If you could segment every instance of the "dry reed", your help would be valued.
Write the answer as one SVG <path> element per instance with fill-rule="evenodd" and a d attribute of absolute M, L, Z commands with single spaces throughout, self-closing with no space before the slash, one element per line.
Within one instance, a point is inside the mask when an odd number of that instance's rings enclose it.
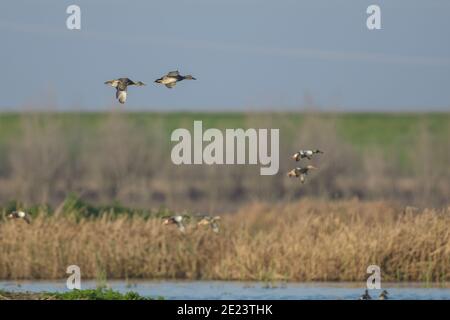
<path fill-rule="evenodd" d="M 450 209 L 427 209 L 419 211 L 408 208 L 404 209 L 386 202 L 328 201 L 313 199 L 304 199 L 293 203 L 275 204 L 254 203 L 241 208 L 236 212 L 223 216 L 220 233 L 216 234 L 207 229 L 190 226 L 184 235 L 172 226 L 163 226 L 160 219 L 121 215 L 115 216 L 105 214 L 98 218 L 77 220 L 70 212 L 49 215 L 41 211 L 30 226 L 22 221 L 0 220 L 0 279 L 51 279 L 64 278 L 67 266 L 73 264 L 80 266 L 83 279 L 105 276 L 111 278 L 258 280 L 267 281 L 283 280 L 290 281 L 359 281 L 367 279 L 366 268 L 372 264 L 380 265 L 383 281 L 450 281 Z"/>

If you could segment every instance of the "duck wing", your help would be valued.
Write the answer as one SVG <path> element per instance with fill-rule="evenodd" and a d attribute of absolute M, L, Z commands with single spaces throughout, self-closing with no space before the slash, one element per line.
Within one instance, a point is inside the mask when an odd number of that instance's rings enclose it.
<path fill-rule="evenodd" d="M 213 232 L 218 233 L 219 231 L 219 227 L 218 223 L 216 223 L 215 221 L 211 223 L 211 227 L 213 231 Z"/>
<path fill-rule="evenodd" d="M 178 230 L 179 228 L 179 231 L 184 233 L 185 231 L 185 227 L 183 223 L 182 222 L 178 222 L 176 223 Z"/>
<path fill-rule="evenodd" d="M 119 80 L 115 79 L 113 80 L 109 80 L 105 82 L 104 83 L 104 84 L 111 85 L 113 87 L 117 87 L 119 82 Z"/>
<path fill-rule="evenodd" d="M 175 87 L 176 83 L 177 82 L 173 82 L 171 83 L 165 84 L 166 87 L 170 89 L 174 87 Z"/>
<path fill-rule="evenodd" d="M 27 223 L 27 224 L 31 224 L 31 219 L 30 215 L 26 214 L 23 218 Z"/>
<path fill-rule="evenodd" d="M 180 71 L 172 71 L 170 72 L 165 76 L 170 77 L 178 77 L 180 75 L 179 72 Z"/>
<path fill-rule="evenodd" d="M 132 86 L 132 85 L 137 86 L 143 86 L 146 84 L 140 81 L 136 81 L 136 82 L 129 79 L 128 80 L 127 85 Z"/>

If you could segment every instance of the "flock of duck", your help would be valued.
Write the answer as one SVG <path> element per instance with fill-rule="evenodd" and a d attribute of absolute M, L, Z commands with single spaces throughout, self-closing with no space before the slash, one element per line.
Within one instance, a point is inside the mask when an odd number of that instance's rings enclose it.
<path fill-rule="evenodd" d="M 171 216 L 166 216 L 162 217 L 163 221 L 163 225 L 175 225 L 179 231 L 184 233 L 186 230 L 186 225 L 193 219 L 197 220 L 196 226 L 198 227 L 209 226 L 213 232 L 218 233 L 219 231 L 219 225 L 218 221 L 222 218 L 219 216 L 212 216 L 204 215 L 200 216 L 178 215 Z M 27 213 L 23 211 L 19 210 L 10 212 L 7 216 L 10 219 L 24 220 L 27 224 L 31 224 L 31 216 Z"/>
<path fill-rule="evenodd" d="M 289 177 L 293 177 L 300 178 L 301 183 L 304 183 L 307 175 L 310 170 L 314 170 L 319 169 L 311 165 L 307 165 L 303 167 L 297 167 L 288 172 L 287 175 Z M 295 153 L 292 157 L 297 162 L 301 160 L 307 158 L 305 159 L 311 160 L 313 156 L 314 155 L 324 153 L 320 150 L 316 149 L 314 150 L 301 150 Z"/>
<path fill-rule="evenodd" d="M 213 232 L 218 233 L 220 216 L 196 216 L 192 217 L 188 215 L 175 215 L 162 217 L 163 221 L 163 225 L 175 225 L 180 232 L 184 233 L 188 224 L 193 219 L 197 220 L 194 226 L 199 227 L 209 226 Z M 104 83 L 116 88 L 116 99 L 122 104 L 126 103 L 127 95 L 127 90 L 129 86 L 145 86 L 146 84 L 141 81 L 134 81 L 128 78 L 120 78 L 107 81 Z M 156 83 L 165 85 L 169 89 L 173 88 L 179 82 L 183 80 L 197 80 L 191 75 L 180 75 L 179 71 L 172 71 L 154 81 Z M 288 177 L 300 178 L 301 183 L 305 183 L 306 177 L 310 171 L 319 169 L 312 165 L 308 165 L 301 167 L 296 167 L 287 173 Z M 312 160 L 314 155 L 324 153 L 320 150 L 315 149 L 311 150 L 300 150 L 291 157 L 298 162 L 303 159 Z M 27 224 L 31 224 L 31 218 L 29 214 L 20 210 L 10 212 L 7 216 L 10 219 L 19 219 L 24 220 Z M 360 298 L 360 300 L 370 300 L 372 299 L 367 290 Z M 388 292 L 384 289 L 378 298 L 384 300 L 388 298 Z"/>
<path fill-rule="evenodd" d="M 107 81 L 104 83 L 116 88 L 116 99 L 122 104 L 126 103 L 127 95 L 127 90 L 128 86 L 145 86 L 146 84 L 141 81 L 134 81 L 128 78 L 120 78 Z M 179 82 L 183 80 L 196 80 L 196 78 L 191 75 L 181 75 L 178 70 L 172 71 L 154 81 L 156 83 L 165 85 L 169 89 L 173 88 Z M 310 164 L 304 167 L 297 167 L 288 172 L 287 176 L 300 178 L 301 183 L 304 183 L 309 171 L 318 169 Z M 313 155 L 323 153 L 322 151 L 316 149 L 314 150 L 301 150 L 295 153 L 292 157 L 295 161 L 299 161 L 302 159 L 312 160 Z M 182 216 L 175 216 L 179 219 Z M 177 222 L 173 222 L 173 224 L 177 224 Z M 178 228 L 181 230 L 185 228 Z"/>
<path fill-rule="evenodd" d="M 219 226 L 218 221 L 222 218 L 219 216 L 212 216 L 204 215 L 200 216 L 178 215 L 171 216 L 166 216 L 162 217 L 163 221 L 163 225 L 175 225 L 179 231 L 184 233 L 186 230 L 186 224 L 190 222 L 192 218 L 197 220 L 196 226 L 199 227 L 205 226 L 209 226 L 213 232 L 218 233 L 219 231 Z M 31 216 L 27 213 L 23 211 L 19 210 L 10 212 L 7 216 L 10 219 L 24 220 L 27 224 L 31 224 Z"/>
<path fill-rule="evenodd" d="M 127 90 L 129 86 L 145 86 L 146 84 L 140 81 L 134 81 L 128 78 L 119 78 L 117 79 L 109 80 L 104 83 L 116 88 L 116 99 L 122 104 L 124 104 L 127 98 Z M 191 75 L 180 75 L 179 70 L 169 72 L 165 75 L 155 80 L 154 82 L 165 85 L 169 89 L 173 88 L 179 82 L 183 80 L 197 80 Z"/>

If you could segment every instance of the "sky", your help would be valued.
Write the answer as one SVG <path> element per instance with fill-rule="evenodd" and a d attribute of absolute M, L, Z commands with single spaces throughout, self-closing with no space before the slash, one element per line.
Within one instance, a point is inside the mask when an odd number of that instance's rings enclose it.
<path fill-rule="evenodd" d="M 145 82 L 147 86 L 130 88 L 125 108 L 131 110 L 166 111 L 281 111 L 285 110 L 362 111 L 450 111 L 450 1 L 446 0 L 338 0 L 279 0 L 175 0 L 171 1 L 65 0 L 11 0 L 2 2 L 0 13 L 0 94 L 0 111 L 22 111 L 37 107 L 59 110 L 103 111 L 117 105 L 114 89 L 105 85 L 104 81 L 124 76 Z M 191 74 L 199 80 L 181 82 L 172 90 L 152 82 L 167 72 L 178 69 L 183 74 Z M 81 8 L 81 30 L 68 30 L 66 26 L 66 8 L 73 3 Z M 381 7 L 381 30 L 368 30 L 366 9 L 372 3 Z"/>

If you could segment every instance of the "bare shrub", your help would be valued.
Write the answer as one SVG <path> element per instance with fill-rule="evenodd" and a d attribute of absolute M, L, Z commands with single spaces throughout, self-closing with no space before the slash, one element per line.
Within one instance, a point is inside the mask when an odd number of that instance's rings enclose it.
<path fill-rule="evenodd" d="M 29 203 L 47 203 L 54 199 L 53 195 L 58 193 L 61 190 L 67 189 L 67 182 L 71 178 L 69 165 L 69 155 L 63 128 L 61 121 L 56 117 L 52 117 L 48 115 L 36 113 L 24 115 L 21 118 L 22 136 L 18 137 L 12 141 L 8 154 L 10 172 L 8 176 L 11 190 L 10 196 L 14 199 L 20 199 Z"/>
<path fill-rule="evenodd" d="M 162 144 L 161 134 L 159 128 L 141 128 L 133 124 L 126 114 L 118 112 L 113 112 L 107 117 L 100 126 L 94 138 L 90 140 L 82 155 L 82 161 L 86 173 L 88 186 L 97 196 L 99 200 L 105 202 L 114 200 L 127 204 L 133 203 L 139 205 L 147 204 L 151 196 L 151 180 L 160 171 L 162 162 L 162 155 L 164 148 Z"/>
<path fill-rule="evenodd" d="M 30 203 L 49 203 L 57 206 L 68 194 L 73 192 L 94 203 L 120 202 L 133 207 L 170 207 L 178 210 L 223 212 L 234 209 L 247 202 L 268 201 L 291 201 L 306 196 L 323 197 L 327 199 L 353 198 L 368 199 L 388 199 L 417 206 L 440 205 L 445 203 L 450 192 L 450 152 L 450 141 L 445 134 L 437 134 L 425 117 L 413 133 L 389 145 L 358 146 L 342 136 L 342 115 L 314 113 L 249 113 L 233 120 L 237 125 L 229 125 L 232 121 L 215 118 L 212 123 L 221 129 L 228 127 L 280 129 L 280 172 L 273 176 L 259 176 L 260 165 L 240 165 L 226 166 L 191 165 L 175 166 L 170 159 L 171 146 L 169 128 L 173 128 L 173 115 L 156 114 L 149 122 L 149 114 L 136 114 L 115 110 L 107 114 L 91 115 L 87 114 L 25 113 L 20 116 L 20 125 L 15 134 L 8 133 L 7 144 L 0 144 L 4 158 L 0 157 L 0 202 L 4 203 L 14 199 Z M 306 184 L 300 184 L 297 179 L 287 179 L 286 172 L 295 167 L 307 164 L 314 164 L 320 169 L 308 175 Z M 317 148 L 326 152 L 308 161 L 295 162 L 291 158 L 293 153 L 302 148 Z M 189 128 L 193 125 L 190 117 L 178 117 L 175 124 Z M 443 122 L 446 128 L 438 130 L 449 133 L 449 122 Z M 383 130 L 383 122 L 376 129 Z"/>

